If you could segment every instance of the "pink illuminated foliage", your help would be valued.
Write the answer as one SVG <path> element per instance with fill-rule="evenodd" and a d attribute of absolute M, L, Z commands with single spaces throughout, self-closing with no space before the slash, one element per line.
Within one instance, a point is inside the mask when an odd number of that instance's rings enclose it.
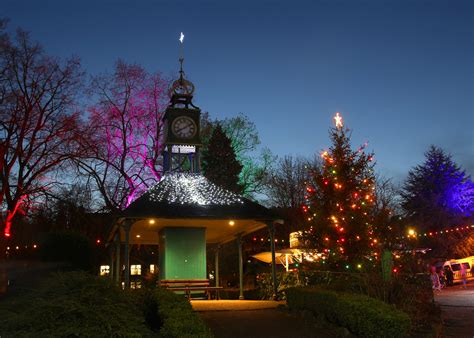
<path fill-rule="evenodd" d="M 114 74 L 106 74 L 94 78 L 91 84 L 91 91 L 97 101 L 89 110 L 91 139 L 88 146 L 92 153 L 88 158 L 78 161 L 81 171 L 92 177 L 104 201 L 106 209 L 115 211 L 127 207 L 135 198 L 160 179 L 161 174 L 162 130 L 162 115 L 168 99 L 167 94 L 168 82 L 158 73 L 151 74 L 145 71 L 141 66 L 117 61 Z"/>

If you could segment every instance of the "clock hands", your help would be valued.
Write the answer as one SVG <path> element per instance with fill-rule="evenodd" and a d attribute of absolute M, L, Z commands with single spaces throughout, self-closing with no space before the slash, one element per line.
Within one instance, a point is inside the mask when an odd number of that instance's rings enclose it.
<path fill-rule="evenodd" d="M 188 130 L 192 132 L 194 132 L 194 125 L 192 124 L 185 124 L 184 126 L 179 128 L 175 128 L 175 133 L 177 134 L 181 134 L 182 131 L 187 132 Z"/>
<path fill-rule="evenodd" d="M 191 129 L 192 126 L 191 125 L 187 125 L 185 126 L 175 130 L 177 132 L 175 133 L 180 133 L 181 131 L 185 131 L 187 129 Z"/>

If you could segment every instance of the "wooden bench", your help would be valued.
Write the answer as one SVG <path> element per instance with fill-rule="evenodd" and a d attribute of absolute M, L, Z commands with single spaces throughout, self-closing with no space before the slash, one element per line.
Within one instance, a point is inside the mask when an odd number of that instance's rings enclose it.
<path fill-rule="evenodd" d="M 184 293 L 188 299 L 191 299 L 191 296 L 194 291 L 199 292 L 199 291 L 204 292 L 208 300 L 212 299 L 211 298 L 211 292 L 215 292 L 215 299 L 220 299 L 219 292 L 223 287 L 210 286 L 210 283 L 208 279 L 177 279 L 175 280 L 160 280 L 160 286 L 174 292 L 184 292 Z"/>

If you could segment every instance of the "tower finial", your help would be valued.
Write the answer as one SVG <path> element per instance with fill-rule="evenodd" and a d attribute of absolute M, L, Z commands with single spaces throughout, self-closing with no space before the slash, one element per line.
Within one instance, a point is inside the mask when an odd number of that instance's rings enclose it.
<path fill-rule="evenodd" d="M 180 64 L 180 71 L 179 69 L 180 77 L 179 79 L 182 83 L 184 79 L 183 63 L 184 59 L 185 58 L 180 58 L 179 60 Z"/>
<path fill-rule="evenodd" d="M 186 108 L 189 105 L 195 106 L 191 103 L 195 87 L 191 82 L 185 79 L 185 74 L 183 68 L 183 64 L 184 60 L 183 51 L 184 33 L 182 31 L 179 38 L 180 46 L 180 51 L 179 64 L 180 62 L 179 78 L 173 82 L 169 90 L 170 102 L 172 106 L 179 105 L 184 105 Z"/>
<path fill-rule="evenodd" d="M 184 78 L 183 64 L 184 60 L 184 47 L 183 45 L 184 41 L 184 37 L 185 37 L 183 32 L 181 32 L 178 40 L 180 41 L 180 55 L 179 59 L 180 65 L 180 72 L 179 70 L 180 76 L 180 81 L 182 82 Z"/>

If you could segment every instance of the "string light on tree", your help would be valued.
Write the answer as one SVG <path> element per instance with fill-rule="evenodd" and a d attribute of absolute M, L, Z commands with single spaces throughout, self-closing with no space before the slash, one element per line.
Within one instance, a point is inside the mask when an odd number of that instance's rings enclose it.
<path fill-rule="evenodd" d="M 343 128 L 343 120 L 340 113 L 336 113 L 334 117 L 335 126 L 330 131 L 331 147 L 321 153 L 322 166 L 313 169 L 306 191 L 306 203 L 302 210 L 307 213 L 311 212 L 308 218 L 308 225 L 313 227 L 308 239 L 312 247 L 321 252 L 331 252 L 327 259 L 327 264 L 331 264 L 335 267 L 344 268 L 348 266 L 355 269 L 358 265 L 362 265 L 366 257 L 375 257 L 373 253 L 377 250 L 378 240 L 372 235 L 373 229 L 372 208 L 375 200 L 373 187 L 375 180 L 373 172 L 373 154 L 364 153 L 365 145 L 355 150 L 351 149 L 349 131 Z"/>
<path fill-rule="evenodd" d="M 149 196 L 150 200 L 157 202 L 166 200 L 170 203 L 183 204 L 214 205 L 230 205 L 243 204 L 241 197 L 214 184 L 200 174 L 186 173 L 166 173 L 158 184 L 151 188 Z"/>

